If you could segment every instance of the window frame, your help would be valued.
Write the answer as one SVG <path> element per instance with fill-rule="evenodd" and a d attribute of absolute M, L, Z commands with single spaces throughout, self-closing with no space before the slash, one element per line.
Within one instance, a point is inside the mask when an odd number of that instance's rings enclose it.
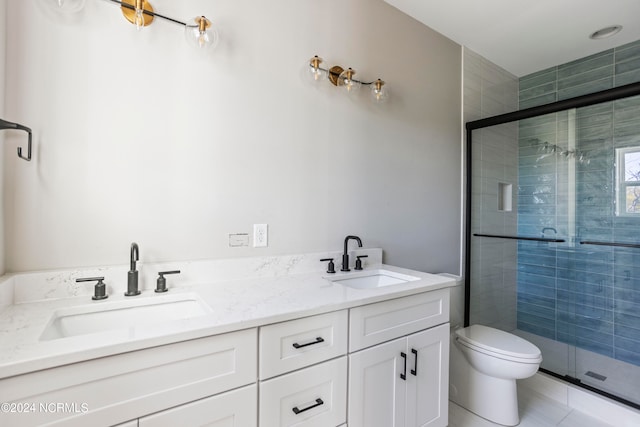
<path fill-rule="evenodd" d="M 615 216 L 626 216 L 633 217 L 640 216 L 640 209 L 636 212 L 628 212 L 627 209 L 626 199 L 627 189 L 630 187 L 640 187 L 640 180 L 636 181 L 626 181 L 626 174 L 625 155 L 631 153 L 640 153 L 640 145 L 627 147 L 616 148 L 615 152 L 616 158 L 616 174 L 615 178 L 616 198 Z"/>

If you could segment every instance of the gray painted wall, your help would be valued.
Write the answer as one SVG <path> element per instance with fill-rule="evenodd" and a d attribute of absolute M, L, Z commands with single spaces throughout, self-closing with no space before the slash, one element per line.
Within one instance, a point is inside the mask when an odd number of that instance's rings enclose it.
<path fill-rule="evenodd" d="M 222 40 L 215 51 L 202 56 L 188 48 L 179 27 L 159 21 L 139 32 L 122 18 L 120 10 L 109 2 L 89 1 L 81 14 L 61 17 L 42 8 L 40 2 L 8 2 L 7 113 L 35 130 L 35 159 L 30 165 L 7 155 L 4 162 L 8 272 L 125 263 L 131 241 L 140 243 L 142 261 L 180 260 L 292 253 L 340 249 L 346 234 L 359 234 L 367 247 L 383 247 L 387 263 L 429 271 L 458 272 L 460 248 L 460 169 L 461 47 L 381 1 L 362 0 L 313 2 L 278 0 L 267 3 L 243 0 L 154 1 L 156 11 L 183 19 L 203 13 L 215 17 Z M 314 53 L 324 57 L 328 65 L 352 66 L 365 81 L 383 77 L 393 95 L 387 105 L 371 105 L 364 93 L 352 100 L 327 83 L 313 88 L 301 76 L 305 63 Z M 229 233 L 251 233 L 253 223 L 269 223 L 269 248 L 229 248 Z M 3 149 L 13 154 L 14 145 Z"/>

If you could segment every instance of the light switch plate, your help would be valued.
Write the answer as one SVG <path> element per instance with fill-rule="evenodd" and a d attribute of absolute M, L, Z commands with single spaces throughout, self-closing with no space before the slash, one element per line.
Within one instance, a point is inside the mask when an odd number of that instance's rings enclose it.
<path fill-rule="evenodd" d="M 249 246 L 249 237 L 248 233 L 238 233 L 234 234 L 229 234 L 229 246 L 232 247 L 238 247 Z"/>

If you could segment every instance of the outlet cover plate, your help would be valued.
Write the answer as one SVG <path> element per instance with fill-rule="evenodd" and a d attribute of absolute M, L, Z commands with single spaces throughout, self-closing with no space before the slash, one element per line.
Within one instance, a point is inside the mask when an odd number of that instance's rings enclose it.
<path fill-rule="evenodd" d="M 253 229 L 253 247 L 268 247 L 268 224 L 254 224 Z"/>

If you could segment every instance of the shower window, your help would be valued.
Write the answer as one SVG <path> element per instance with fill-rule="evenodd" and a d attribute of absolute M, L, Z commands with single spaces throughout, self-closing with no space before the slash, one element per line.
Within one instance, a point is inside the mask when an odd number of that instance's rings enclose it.
<path fill-rule="evenodd" d="M 616 150 L 617 163 L 618 167 L 617 176 L 617 194 L 618 192 L 616 214 L 619 216 L 627 215 L 632 216 L 640 215 L 640 146 L 625 148 L 620 148 Z"/>

